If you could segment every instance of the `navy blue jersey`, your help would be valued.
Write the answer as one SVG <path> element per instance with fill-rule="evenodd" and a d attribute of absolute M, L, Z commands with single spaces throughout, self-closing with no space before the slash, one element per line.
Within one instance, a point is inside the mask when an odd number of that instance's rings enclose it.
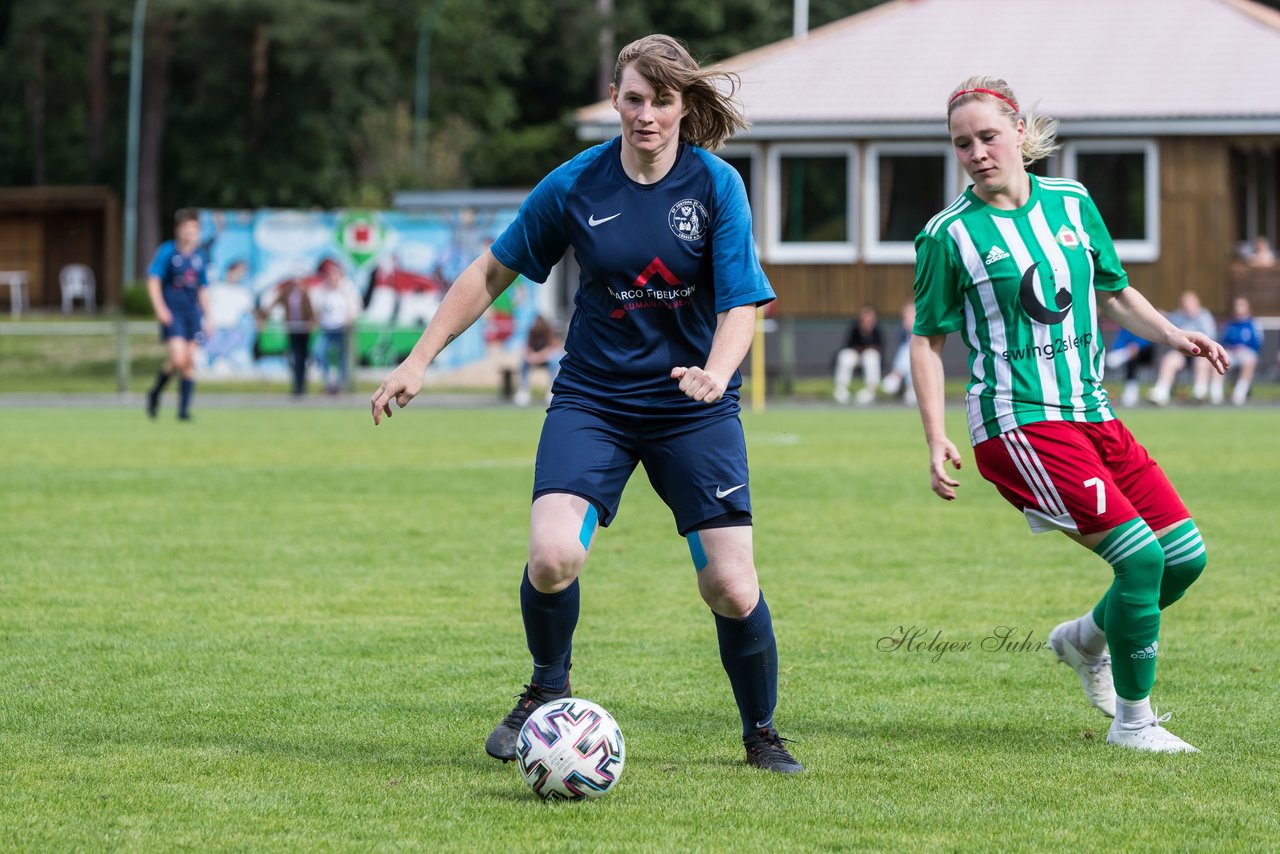
<path fill-rule="evenodd" d="M 149 275 L 159 278 L 162 286 L 162 296 L 166 306 L 173 312 L 199 309 L 197 294 L 198 288 L 207 286 L 206 259 L 198 248 L 187 255 L 179 252 L 171 239 L 160 245 L 148 271 Z"/>
<path fill-rule="evenodd" d="M 723 401 L 711 406 L 688 399 L 669 376 L 673 366 L 705 366 L 715 331 L 717 314 L 738 306 L 765 304 L 775 296 L 757 260 L 745 190 L 739 174 L 725 162 L 702 149 L 681 142 L 672 170 L 658 182 L 649 186 L 633 182 L 622 169 L 620 137 L 585 151 L 547 175 L 526 199 L 515 220 L 490 248 L 499 262 L 534 281 L 543 282 L 570 245 L 582 270 L 573 315 L 565 342 L 566 355 L 553 391 L 581 395 L 617 411 L 678 413 L 720 407 L 736 408 L 740 374 L 734 373 Z"/>

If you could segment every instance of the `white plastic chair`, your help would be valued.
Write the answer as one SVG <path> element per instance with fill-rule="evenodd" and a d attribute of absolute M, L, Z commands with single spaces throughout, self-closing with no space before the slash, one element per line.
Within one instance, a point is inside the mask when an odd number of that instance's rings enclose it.
<path fill-rule="evenodd" d="M 94 274 L 88 266 L 81 264 L 71 264 L 62 268 L 59 277 L 62 299 L 62 310 L 64 314 L 70 313 L 74 300 L 78 299 L 82 300 L 84 307 L 91 312 L 96 310 L 96 301 L 95 297 L 96 285 Z"/>

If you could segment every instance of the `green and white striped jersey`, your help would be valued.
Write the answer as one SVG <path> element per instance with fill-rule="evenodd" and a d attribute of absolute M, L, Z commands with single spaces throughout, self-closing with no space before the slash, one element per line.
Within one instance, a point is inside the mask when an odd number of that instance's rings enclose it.
<path fill-rule="evenodd" d="M 1099 212 L 1083 186 L 1072 180 L 1032 176 L 1028 203 L 1015 210 L 1001 210 L 988 205 L 969 189 L 930 221 L 916 239 L 915 333 L 926 337 L 960 331 L 969 349 L 970 378 L 966 395 L 970 436 L 974 445 L 1025 424 L 1049 420 L 1102 422 L 1116 418 L 1102 384 L 1104 347 L 1098 329 L 1095 290 L 1118 291 L 1127 286 L 1127 278 Z"/>

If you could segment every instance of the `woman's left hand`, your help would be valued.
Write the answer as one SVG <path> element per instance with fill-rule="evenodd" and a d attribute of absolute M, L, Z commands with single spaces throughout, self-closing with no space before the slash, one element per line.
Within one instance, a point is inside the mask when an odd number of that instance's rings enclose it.
<path fill-rule="evenodd" d="M 672 379 L 679 381 L 679 388 L 685 395 L 694 400 L 709 404 L 719 400 L 725 393 L 727 381 L 716 377 L 701 368 L 702 367 L 677 367 L 673 368 L 670 375 Z"/>
<path fill-rule="evenodd" d="M 1202 333 L 1177 329 L 1172 337 L 1170 342 L 1173 347 L 1185 355 L 1192 357 L 1203 357 L 1211 364 L 1220 375 L 1225 375 L 1230 366 L 1230 359 L 1222 345 Z"/>

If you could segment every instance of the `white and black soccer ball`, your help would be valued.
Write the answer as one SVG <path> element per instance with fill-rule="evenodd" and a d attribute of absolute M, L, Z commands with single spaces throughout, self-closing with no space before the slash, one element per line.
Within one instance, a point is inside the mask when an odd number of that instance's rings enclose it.
<path fill-rule="evenodd" d="M 516 747 L 517 765 L 527 784 L 542 798 L 576 800 L 603 796 L 616 785 L 624 765 L 625 749 L 622 732 L 610 714 L 599 705 L 583 699 L 570 697 L 545 703 L 531 714 L 520 731 Z"/>

